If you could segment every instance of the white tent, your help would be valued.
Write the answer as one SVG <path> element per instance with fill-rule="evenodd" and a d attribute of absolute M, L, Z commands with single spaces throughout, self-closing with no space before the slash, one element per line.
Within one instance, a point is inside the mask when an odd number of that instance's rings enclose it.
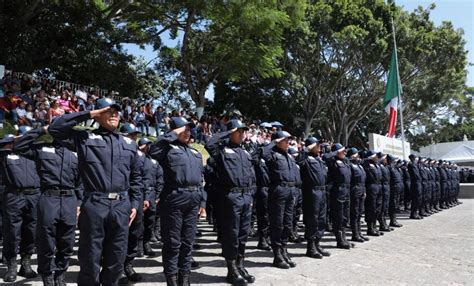
<path fill-rule="evenodd" d="M 460 145 L 455 148 L 441 157 L 441 159 L 454 162 L 457 163 L 461 163 L 474 162 L 474 148 L 472 148 L 466 145 Z"/>

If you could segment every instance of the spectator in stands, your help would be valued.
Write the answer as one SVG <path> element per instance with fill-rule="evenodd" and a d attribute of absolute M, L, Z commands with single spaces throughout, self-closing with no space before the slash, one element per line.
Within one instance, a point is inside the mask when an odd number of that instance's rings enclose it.
<path fill-rule="evenodd" d="M 24 101 L 19 101 L 16 109 L 16 113 L 18 117 L 18 125 L 21 126 L 32 126 L 31 122 L 29 121 L 27 117 L 26 102 Z"/>
<path fill-rule="evenodd" d="M 21 99 L 14 95 L 12 91 L 6 91 L 6 96 L 1 99 L 0 102 L 0 122 L 4 123 L 3 122 L 6 117 L 10 117 L 13 122 L 14 123 L 16 128 L 18 128 L 17 123 L 18 125 L 18 117 L 16 112 L 16 108 L 18 103 Z"/>
<path fill-rule="evenodd" d="M 69 98 L 67 90 L 63 89 L 61 93 L 61 97 L 58 102 L 60 107 L 67 113 L 68 113 L 71 111 L 70 106 Z"/>
<path fill-rule="evenodd" d="M 72 96 L 72 97 L 69 103 L 70 112 L 79 112 L 80 110 L 80 104 L 78 98 L 76 96 Z"/>
<path fill-rule="evenodd" d="M 50 124 L 52 122 L 54 118 L 64 115 L 65 113 L 64 109 L 60 107 L 60 106 L 57 100 L 53 101 L 51 106 L 49 110 L 48 111 L 48 118 Z"/>
<path fill-rule="evenodd" d="M 146 120 L 145 106 L 141 105 L 139 110 L 136 114 L 134 118 L 134 123 L 135 121 L 136 126 L 140 128 L 142 135 L 145 134 L 147 135 L 145 136 L 149 136 L 149 123 L 147 119 Z"/>
<path fill-rule="evenodd" d="M 167 127 L 165 121 L 165 117 L 166 115 L 164 111 L 162 106 L 158 106 L 156 110 L 153 117 L 154 119 L 157 136 L 167 131 Z"/>
<path fill-rule="evenodd" d="M 38 125 L 40 126 L 44 126 L 47 121 L 48 112 L 46 110 L 45 105 L 44 103 L 40 103 L 37 110 L 35 112 L 34 118 Z"/>

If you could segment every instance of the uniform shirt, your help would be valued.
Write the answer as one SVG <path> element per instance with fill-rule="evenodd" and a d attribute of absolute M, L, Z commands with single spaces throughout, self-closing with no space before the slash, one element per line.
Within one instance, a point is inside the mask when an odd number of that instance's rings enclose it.
<path fill-rule="evenodd" d="M 260 157 L 264 159 L 269 171 L 269 175 L 270 181 L 272 185 L 278 185 L 284 182 L 289 183 L 293 183 L 296 185 L 299 180 L 297 177 L 298 173 L 297 174 L 296 168 L 297 168 L 295 159 L 285 151 L 279 149 L 274 141 L 264 146 L 260 150 Z"/>
<path fill-rule="evenodd" d="M 36 167 L 35 162 L 22 156 L 13 153 L 9 150 L 4 150 L 0 152 L 0 173 L 2 176 L 3 182 L 7 189 L 40 189 L 40 181 Z"/>
<path fill-rule="evenodd" d="M 171 191 L 178 188 L 195 187 L 202 186 L 203 176 L 203 164 L 201 154 L 195 149 L 186 144 L 183 144 L 178 141 L 178 135 L 174 132 L 169 132 L 159 137 L 155 143 L 151 145 L 150 152 L 151 157 L 159 162 L 163 169 L 164 179 L 164 191 Z"/>
<path fill-rule="evenodd" d="M 58 118 L 50 125 L 48 130 L 52 137 L 64 146 L 77 153 L 81 178 L 86 194 L 91 192 L 108 193 L 121 193 L 128 192 L 132 208 L 138 209 L 141 198 L 142 182 L 141 169 L 137 154 L 138 146 L 133 140 L 124 137 L 119 133 L 109 131 L 101 127 L 93 131 L 77 130 L 73 129 L 74 126 L 90 119 L 90 111 L 85 111 L 81 112 L 68 114 Z"/>
<path fill-rule="evenodd" d="M 367 176 L 366 172 L 361 164 L 357 162 L 350 162 L 351 172 L 351 189 L 357 189 L 361 188 L 365 189 L 366 179 L 367 181 Z"/>
<path fill-rule="evenodd" d="M 232 131 L 226 131 L 214 135 L 205 146 L 206 149 L 215 161 L 216 167 L 215 171 L 218 172 L 219 179 L 217 183 L 224 188 L 243 187 L 247 188 L 255 186 L 255 180 L 256 182 L 255 173 L 252 164 L 252 158 L 248 151 L 242 148 L 241 144 L 234 144 L 228 139 Z"/>
<path fill-rule="evenodd" d="M 158 198 L 162 190 L 164 182 L 163 181 L 163 171 L 161 167 L 157 161 L 148 156 L 145 156 L 144 165 L 144 172 L 143 181 L 145 188 L 145 200 L 150 201 L 153 196 L 153 192 L 155 194 L 155 198 Z"/>
<path fill-rule="evenodd" d="M 15 145 L 13 151 L 18 154 L 27 158 L 35 161 L 40 180 L 42 190 L 54 189 L 69 190 L 74 190 L 79 201 L 82 201 L 83 195 L 83 187 L 79 175 L 77 154 L 72 152 L 63 146 L 50 144 L 33 144 L 36 139 L 45 133 L 43 128 L 38 128 L 26 133 Z"/>
<path fill-rule="evenodd" d="M 269 187 L 270 185 L 270 180 L 268 168 L 264 159 L 260 157 L 261 151 L 262 150 L 258 149 L 252 153 L 252 160 L 255 172 L 256 178 L 256 185 L 259 187 Z"/>
<path fill-rule="evenodd" d="M 393 165 L 392 165 L 387 166 L 387 167 L 390 173 L 390 185 L 393 189 L 393 187 L 397 187 L 399 188 L 403 187 L 404 182 L 403 181 L 403 175 L 401 169 Z"/>
<path fill-rule="evenodd" d="M 347 162 L 347 159 L 340 159 L 333 153 L 332 157 L 328 157 L 327 164 L 328 162 L 328 167 L 329 175 L 333 184 L 333 189 L 340 186 L 350 188 L 351 180 L 351 168 Z"/>
<path fill-rule="evenodd" d="M 304 151 L 299 156 L 297 159 L 298 164 L 300 167 L 300 171 L 302 180 L 302 184 L 303 188 L 323 187 L 326 185 L 327 175 L 327 167 L 325 163 L 319 156 L 315 156 L 308 152 Z"/>
<path fill-rule="evenodd" d="M 380 169 L 378 164 L 377 164 L 373 161 L 369 159 L 367 159 L 363 161 L 363 165 L 364 169 L 366 172 L 366 185 L 367 189 L 370 185 L 381 185 L 382 176 L 381 169 Z"/>
<path fill-rule="evenodd" d="M 381 181 L 382 185 L 389 185 L 390 183 L 390 172 L 386 165 L 380 164 L 379 165 L 380 169 L 382 173 L 382 177 Z"/>

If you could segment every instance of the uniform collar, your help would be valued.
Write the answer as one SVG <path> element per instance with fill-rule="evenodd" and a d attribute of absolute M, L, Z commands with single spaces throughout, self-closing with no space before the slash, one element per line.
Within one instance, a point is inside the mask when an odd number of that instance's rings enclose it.
<path fill-rule="evenodd" d="M 113 130 L 115 131 L 109 131 L 109 130 L 104 128 L 101 126 L 99 126 L 99 128 L 93 131 L 93 133 L 101 135 L 106 135 L 110 134 L 119 135 L 118 130 L 118 129 Z"/>

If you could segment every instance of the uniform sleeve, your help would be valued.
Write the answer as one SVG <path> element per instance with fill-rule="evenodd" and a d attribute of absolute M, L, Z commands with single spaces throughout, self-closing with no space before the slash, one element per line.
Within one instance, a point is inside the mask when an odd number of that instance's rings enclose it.
<path fill-rule="evenodd" d="M 265 161 L 269 161 L 271 158 L 271 151 L 274 146 L 276 146 L 276 145 L 275 141 L 272 141 L 272 142 L 268 144 L 261 147 L 260 152 L 260 158 L 264 159 Z"/>
<path fill-rule="evenodd" d="M 78 173 L 76 177 L 75 188 L 75 194 L 78 201 L 78 206 L 81 206 L 82 204 L 84 191 L 84 187 L 80 176 Z"/>
<path fill-rule="evenodd" d="M 71 150 L 77 152 L 79 134 L 84 133 L 73 129 L 74 126 L 90 119 L 90 111 L 83 111 L 81 112 L 73 113 L 64 115 L 54 120 L 51 124 L 48 129 L 49 134 L 57 141 Z"/>
<path fill-rule="evenodd" d="M 161 136 L 159 136 L 156 142 L 150 146 L 150 156 L 154 159 L 160 162 L 162 162 L 162 161 L 166 155 L 168 145 L 178 139 L 178 135 L 174 132 L 169 132 Z"/>
<path fill-rule="evenodd" d="M 132 160 L 130 179 L 130 190 L 129 194 L 132 207 L 138 210 L 142 196 L 142 188 L 143 190 L 142 180 L 143 162 L 139 159 L 141 158 L 140 157 L 137 152 Z"/>
<path fill-rule="evenodd" d="M 43 128 L 38 128 L 28 132 L 24 135 L 15 143 L 12 151 L 16 154 L 20 155 L 31 160 L 35 160 L 37 156 L 36 148 L 33 146 L 33 142 L 39 137 L 45 133 Z"/>
<path fill-rule="evenodd" d="M 155 189 L 156 193 L 156 197 L 159 198 L 164 186 L 164 180 L 163 171 L 162 167 L 158 164 L 157 163 L 156 174 L 156 185 Z"/>
<path fill-rule="evenodd" d="M 225 140 L 230 137 L 231 132 L 229 131 L 225 131 L 227 132 L 216 133 L 218 134 L 213 135 L 205 146 L 205 148 L 212 157 L 214 157 L 218 155 L 221 147 Z"/>
<path fill-rule="evenodd" d="M 203 189 L 201 190 L 202 198 L 200 204 L 200 208 L 206 208 L 207 196 L 207 191 L 206 193 Z"/>

